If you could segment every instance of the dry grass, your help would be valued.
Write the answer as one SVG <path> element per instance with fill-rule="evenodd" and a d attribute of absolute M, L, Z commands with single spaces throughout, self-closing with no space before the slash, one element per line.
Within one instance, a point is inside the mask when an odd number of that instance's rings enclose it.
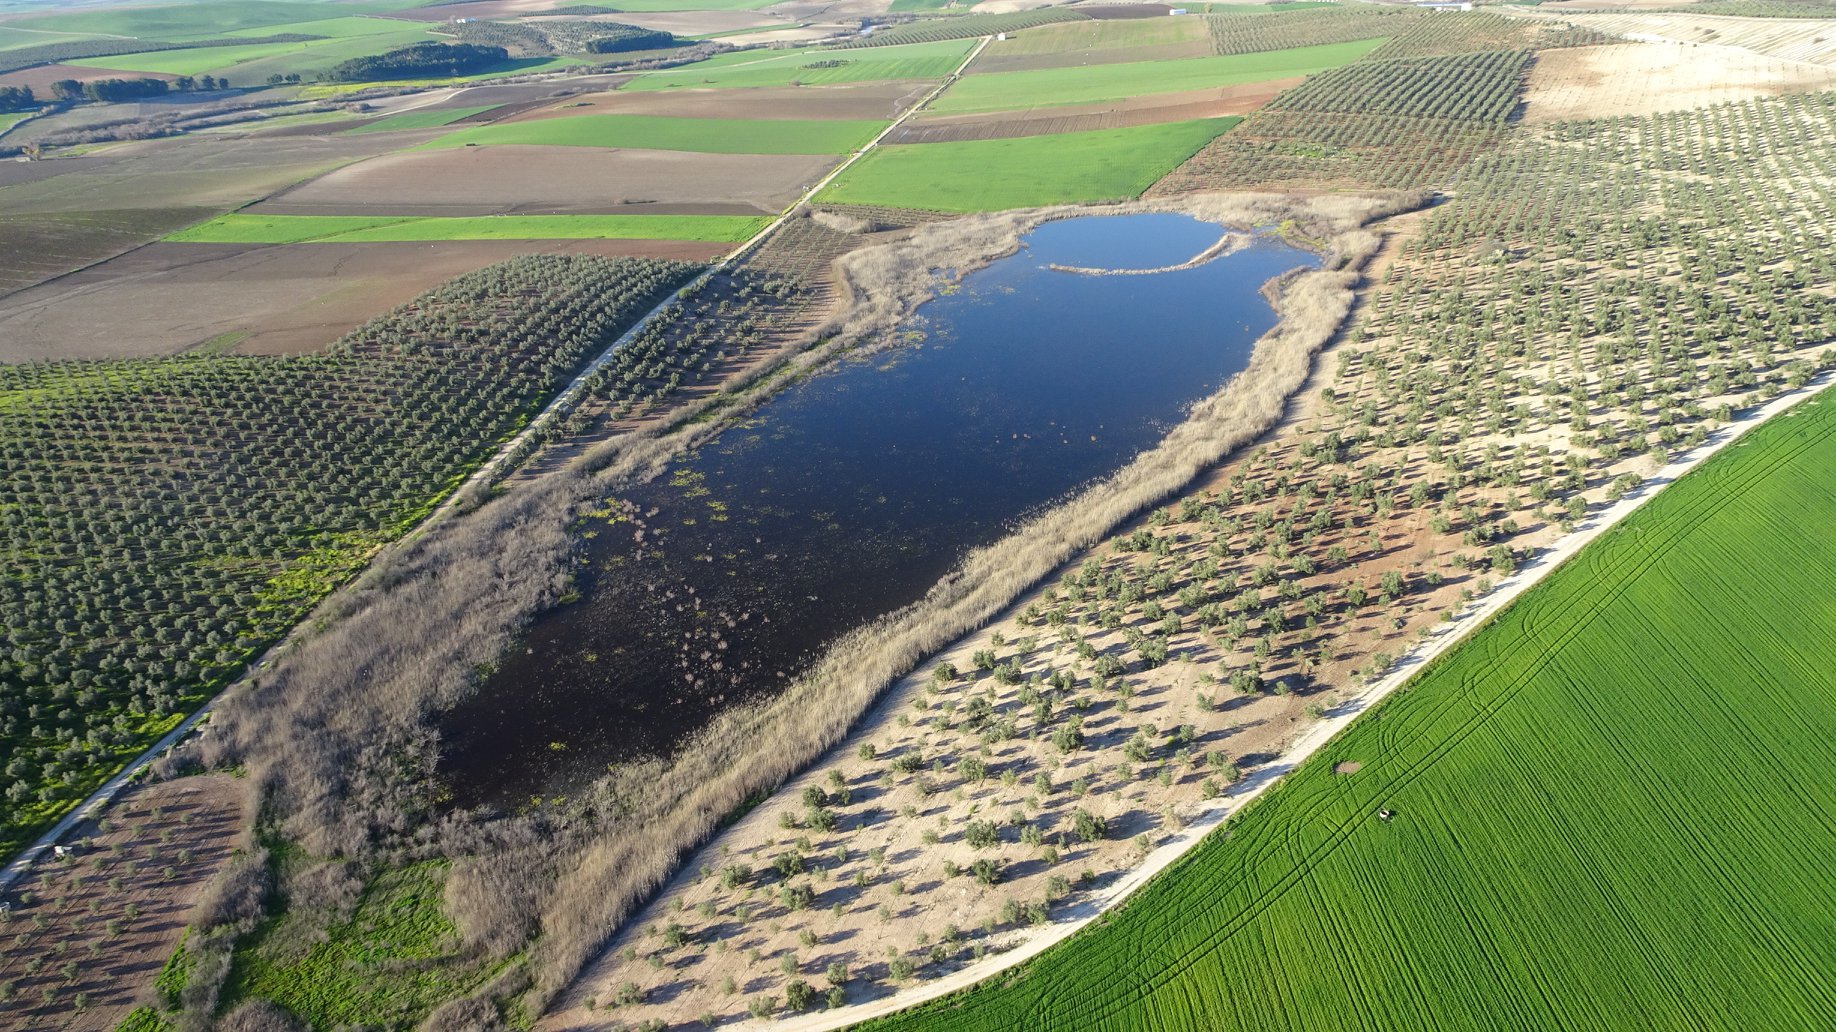
<path fill-rule="evenodd" d="M 700 841 L 757 789 L 779 784 L 836 742 L 884 689 L 929 653 L 985 622 L 1076 553 L 1098 541 L 1127 517 L 1168 497 L 1228 452 L 1261 434 L 1281 415 L 1289 393 L 1305 378 L 1312 354 L 1329 338 L 1349 308 L 1357 273 L 1348 269 L 1374 250 L 1377 237 L 1356 227 L 1411 203 L 1414 199 L 1335 197 L 1296 202 L 1270 196 L 1197 198 L 1183 203 L 1127 205 L 1113 210 L 1183 209 L 1209 219 L 1259 226 L 1292 218 L 1316 231 L 1333 230 L 1331 268 L 1297 277 L 1282 295 L 1283 322 L 1259 343 L 1248 368 L 1218 394 L 1196 406 L 1188 422 L 1112 477 L 967 559 L 919 602 L 840 639 L 804 679 L 768 703 L 723 714 L 674 760 L 626 771 L 639 798 L 663 802 L 642 812 L 636 833 L 605 837 L 589 845 L 556 893 L 570 905 L 552 910 L 537 948 L 536 978 L 544 998 L 560 989 L 643 897 L 669 877 L 685 848 Z M 1067 208 L 995 215 L 926 227 L 907 241 L 850 255 L 841 264 L 854 296 L 836 339 L 798 359 L 799 364 L 822 362 L 833 349 L 897 323 L 946 279 L 1012 251 L 1026 230 L 1048 219 L 1088 212 Z M 676 450 L 659 446 L 654 461 Z"/>
<path fill-rule="evenodd" d="M 1793 92 L 1809 92 L 1836 87 L 1836 70 L 1725 48 L 1702 48 L 1679 43 L 1631 43 L 1553 51 L 1539 56 L 1529 75 L 1524 120 L 1535 123 L 1676 111 Z"/>
<path fill-rule="evenodd" d="M 1282 223 L 1333 252 L 1327 268 L 1289 282 L 1282 298 L 1284 322 L 1259 344 L 1248 371 L 1193 411 L 1192 419 L 1126 469 L 992 548 L 976 553 L 920 603 L 838 643 L 808 679 L 763 706 L 725 713 L 676 758 L 622 768 L 570 803 L 566 813 L 487 823 L 438 817 L 429 720 L 472 688 L 474 670 L 494 658 L 524 621 L 567 588 L 570 513 L 719 430 L 718 419 L 611 441 L 578 468 L 526 484 L 412 543 L 324 609 L 320 632 L 303 641 L 220 709 L 206 759 L 247 764 L 279 832 L 317 856 L 401 859 L 437 854 L 463 858 L 449 894 L 454 918 L 481 947 L 503 952 L 535 935 L 529 961 L 538 1009 L 567 984 L 631 912 L 675 870 L 682 856 L 755 792 L 778 785 L 839 739 L 882 690 L 934 649 L 976 626 L 1121 521 L 1182 487 L 1201 469 L 1270 426 L 1351 303 L 1354 266 L 1376 243 L 1359 225 L 1417 199 L 1333 197 L 1293 202 L 1269 195 L 1127 205 L 1106 211 L 1185 209 L 1206 218 L 1252 226 Z M 817 343 L 776 371 L 809 369 L 895 325 L 946 280 L 1012 251 L 1022 233 L 1042 221 L 1086 213 L 1067 207 L 928 225 L 906 240 L 851 255 L 840 263 L 850 300 L 844 315 L 815 335 Z M 686 409 L 684 421 L 717 404 L 731 417 L 766 399 L 783 378 L 763 369 L 751 386 Z"/>

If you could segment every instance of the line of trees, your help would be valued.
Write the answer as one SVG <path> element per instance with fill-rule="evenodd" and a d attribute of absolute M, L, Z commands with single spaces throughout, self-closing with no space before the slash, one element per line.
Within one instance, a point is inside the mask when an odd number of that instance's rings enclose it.
<path fill-rule="evenodd" d="M 85 82 L 73 79 L 57 80 L 51 84 L 52 100 L 67 102 L 93 101 L 102 102 L 115 102 L 163 96 L 169 93 L 216 92 L 232 88 L 229 80 L 208 75 L 196 78 L 183 76 L 171 81 L 155 78 L 106 78 Z M 0 93 L 0 110 L 21 110 L 16 107 L 5 107 L 4 93 Z M 27 107 L 33 103 L 30 87 L 20 87 L 27 96 Z"/>
<path fill-rule="evenodd" d="M 17 112 L 31 109 L 38 104 L 31 86 L 0 86 L 0 112 Z"/>

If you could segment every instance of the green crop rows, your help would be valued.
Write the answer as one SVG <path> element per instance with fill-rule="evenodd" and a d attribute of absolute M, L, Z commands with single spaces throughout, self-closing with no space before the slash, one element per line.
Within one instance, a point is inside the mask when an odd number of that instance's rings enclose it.
<path fill-rule="evenodd" d="M 1202 89 L 1313 74 L 1356 60 L 1385 41 L 1370 40 L 1239 55 L 967 75 L 931 107 L 938 114 L 970 113 L 1114 101 L 1142 95 Z"/>
<path fill-rule="evenodd" d="M 887 146 L 877 148 L 843 174 L 820 198 L 826 202 L 900 207 L 959 212 L 988 211 L 1061 203 L 1094 202 L 1135 197 L 1240 120 L 1232 117 L 1145 126 L 1007 139 Z"/>
<path fill-rule="evenodd" d="M 972 40 L 947 40 L 938 42 L 843 50 L 736 51 L 689 65 L 648 73 L 622 87 L 634 91 L 676 88 L 725 88 L 792 85 L 820 85 L 859 81 L 942 78 L 952 72 L 975 45 Z"/>
<path fill-rule="evenodd" d="M 870 1027 L 938 1030 L 1033 1027 L 1204 1029 L 1812 1028 L 1836 1024 L 1836 934 L 1826 904 L 1833 871 L 1822 844 L 1836 835 L 1836 610 L 1827 593 L 1836 540 L 1821 530 L 1836 520 L 1836 404 L 1822 399 L 1773 423 L 1677 484 L 1324 751 L 1105 923 L 1034 962 L 1017 978 Z M 1362 762 L 1355 775 L 1333 773 L 1339 761 Z"/>
<path fill-rule="evenodd" d="M 0 753 L 5 755 L 0 849 L 14 850 L 216 691 L 387 541 L 423 516 L 554 390 L 587 355 L 601 349 L 697 268 L 680 263 L 586 257 L 527 257 L 464 276 L 353 332 L 322 353 L 288 358 L 224 356 L 0 366 L 0 628 L 8 647 L 0 654 Z"/>
<path fill-rule="evenodd" d="M 868 143 L 886 123 L 867 120 L 786 120 L 687 118 L 640 115 L 578 115 L 497 124 L 463 129 L 434 141 L 429 147 L 442 148 L 475 145 L 539 145 L 634 148 L 712 153 L 755 154 L 846 154 Z"/>

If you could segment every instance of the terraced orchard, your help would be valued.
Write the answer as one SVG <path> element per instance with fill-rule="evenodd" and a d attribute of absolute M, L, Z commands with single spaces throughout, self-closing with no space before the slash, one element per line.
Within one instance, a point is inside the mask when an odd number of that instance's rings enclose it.
<path fill-rule="evenodd" d="M 201 354 L 167 359 L 0 366 L 0 624 L 7 646 L 0 654 L 0 754 L 5 756 L 0 848 L 16 849 L 222 686 L 385 543 L 421 518 L 576 369 L 698 268 L 675 262 L 572 256 L 520 258 L 459 278 L 352 332 L 320 354 L 283 358 Z"/>
<path fill-rule="evenodd" d="M 1826 904 L 1836 865 L 1821 844 L 1836 836 L 1836 611 L 1827 598 L 1827 571 L 1836 567 L 1836 540 L 1820 530 L 1836 519 L 1836 401 L 1824 398 L 1777 420 L 1677 484 L 1542 585 L 1390 703 L 1371 714 L 1119 912 L 1006 980 L 868 1027 L 873 1029 L 1220 1029 L 1827 1028 L 1836 1023 L 1836 925 Z"/>

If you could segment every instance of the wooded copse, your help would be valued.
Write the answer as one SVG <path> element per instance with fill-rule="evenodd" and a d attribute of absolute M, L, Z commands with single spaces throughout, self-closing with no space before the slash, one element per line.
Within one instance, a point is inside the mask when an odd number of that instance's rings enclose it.
<path fill-rule="evenodd" d="M 341 81 L 369 81 L 464 75 L 488 69 L 509 60 L 509 53 L 504 47 L 462 43 L 422 42 L 376 55 L 358 57 L 342 62 L 325 74 L 325 78 Z"/>

